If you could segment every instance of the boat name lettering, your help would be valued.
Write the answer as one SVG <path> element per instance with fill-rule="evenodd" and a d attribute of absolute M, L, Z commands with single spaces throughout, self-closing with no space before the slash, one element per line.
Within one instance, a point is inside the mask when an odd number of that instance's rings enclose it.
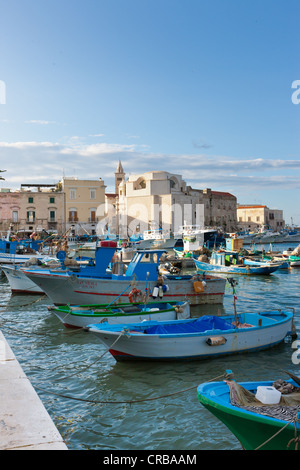
<path fill-rule="evenodd" d="M 80 280 L 79 283 L 81 285 L 87 286 L 94 287 L 96 286 L 96 282 L 91 280 Z"/>

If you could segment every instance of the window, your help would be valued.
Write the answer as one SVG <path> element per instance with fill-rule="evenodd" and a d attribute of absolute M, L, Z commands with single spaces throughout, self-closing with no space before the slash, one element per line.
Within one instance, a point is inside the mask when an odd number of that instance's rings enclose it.
<path fill-rule="evenodd" d="M 55 198 L 54 197 L 50 197 L 50 203 L 55 203 Z"/>
<path fill-rule="evenodd" d="M 90 209 L 90 220 L 88 221 L 92 222 L 96 222 L 96 209 Z"/>
<path fill-rule="evenodd" d="M 257 222 L 261 221 L 260 220 L 260 216 L 257 216 L 256 219 Z"/>
<path fill-rule="evenodd" d="M 14 223 L 18 222 L 18 211 L 12 211 L 12 220 Z"/>
<path fill-rule="evenodd" d="M 70 199 L 76 199 L 76 189 L 74 188 L 70 188 L 70 192 L 69 193 Z"/>
<path fill-rule="evenodd" d="M 56 220 L 56 211 L 54 210 L 50 210 L 49 213 L 49 221 L 51 222 L 55 222 Z"/>
<path fill-rule="evenodd" d="M 145 189 L 146 187 L 146 181 L 142 179 L 142 181 L 141 179 L 138 183 L 138 188 L 136 189 Z"/>
<path fill-rule="evenodd" d="M 29 211 L 27 211 L 27 223 L 31 223 L 35 222 L 35 211 L 31 210 Z"/>
<path fill-rule="evenodd" d="M 33 203 L 34 202 L 34 198 L 32 197 L 28 197 L 28 203 Z"/>
<path fill-rule="evenodd" d="M 90 199 L 96 199 L 96 190 L 95 188 L 91 188 L 90 191 Z"/>
<path fill-rule="evenodd" d="M 69 211 L 69 222 L 74 222 L 78 221 L 77 209 L 75 208 L 71 208 Z"/>

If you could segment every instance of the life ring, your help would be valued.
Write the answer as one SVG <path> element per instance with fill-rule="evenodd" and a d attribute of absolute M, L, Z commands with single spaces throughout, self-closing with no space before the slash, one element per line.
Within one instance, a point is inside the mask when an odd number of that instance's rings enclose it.
<path fill-rule="evenodd" d="M 129 294 L 128 297 L 130 302 L 132 303 L 136 303 L 142 300 L 143 295 L 142 294 L 141 290 L 134 288 L 133 288 Z"/>

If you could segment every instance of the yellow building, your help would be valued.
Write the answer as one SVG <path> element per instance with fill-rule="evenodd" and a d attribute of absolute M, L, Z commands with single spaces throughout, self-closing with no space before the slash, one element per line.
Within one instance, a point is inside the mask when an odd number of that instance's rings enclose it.
<path fill-rule="evenodd" d="M 73 235 L 81 235 L 86 233 L 91 234 L 96 234 L 97 224 L 105 215 L 105 186 L 104 181 L 100 178 L 97 180 L 88 180 L 75 178 L 66 178 L 64 177 L 60 183 L 65 199 L 65 229 L 67 230 L 71 227 Z"/>

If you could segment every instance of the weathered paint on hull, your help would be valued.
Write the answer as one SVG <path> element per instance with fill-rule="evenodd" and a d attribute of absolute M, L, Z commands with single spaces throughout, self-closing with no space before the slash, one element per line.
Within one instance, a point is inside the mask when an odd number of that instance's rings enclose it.
<path fill-rule="evenodd" d="M 15 269 L 13 265 L 11 266 L 2 266 L 2 270 L 5 274 L 8 280 L 12 293 L 40 294 L 38 295 L 44 294 L 40 287 L 33 282 L 19 269 Z"/>
<path fill-rule="evenodd" d="M 292 323 L 291 317 L 281 323 L 266 327 L 238 329 L 237 332 L 232 333 L 224 331 L 216 333 L 183 334 L 179 335 L 173 334 L 167 335 L 161 334 L 139 334 L 134 332 L 128 335 L 124 334 L 120 335 L 120 331 L 110 332 L 104 329 L 95 329 L 91 326 L 90 331 L 103 342 L 117 361 L 128 360 L 169 360 L 187 360 L 204 359 L 233 354 L 258 351 L 272 347 L 283 341 L 285 337 L 291 329 Z M 217 346 L 212 346 L 208 345 L 206 340 L 214 336 L 218 337 L 220 335 L 225 338 L 226 342 Z"/>
<path fill-rule="evenodd" d="M 43 290 L 55 305 L 79 305 L 97 303 L 109 303 L 118 297 L 116 303 L 128 302 L 128 295 L 132 288 L 132 286 L 129 280 L 116 280 L 78 277 L 76 275 L 70 276 L 60 276 L 41 274 L 36 278 L 34 271 L 27 276 L 32 280 Z M 222 304 L 224 296 L 226 280 L 221 278 L 213 277 L 209 279 L 205 279 L 206 285 L 203 292 L 196 293 L 193 286 L 194 282 L 192 279 L 169 279 L 164 282 L 170 288 L 163 296 L 163 301 L 181 301 L 188 300 L 191 305 L 208 304 Z M 135 280 L 135 287 L 144 293 L 146 288 L 151 292 L 157 283 L 153 281 L 149 282 Z"/>

